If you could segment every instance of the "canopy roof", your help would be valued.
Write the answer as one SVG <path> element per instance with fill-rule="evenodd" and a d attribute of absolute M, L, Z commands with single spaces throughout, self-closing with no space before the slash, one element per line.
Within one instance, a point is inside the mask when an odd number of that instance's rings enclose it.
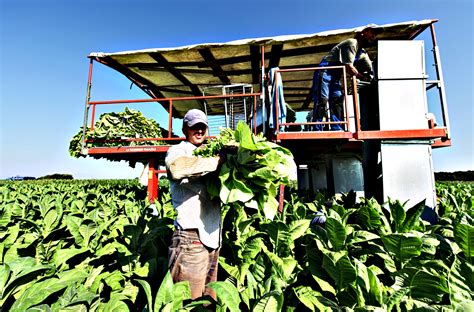
<path fill-rule="evenodd" d="M 383 29 L 382 33 L 377 36 L 377 40 L 411 40 L 436 21 L 431 19 L 383 25 L 378 26 L 373 24 L 355 28 L 321 32 L 312 34 L 280 36 L 240 40 L 223 43 L 210 43 L 171 48 L 161 48 L 111 53 L 91 53 L 89 57 L 120 72 L 137 85 L 153 98 L 163 98 L 197 96 L 202 96 L 208 87 L 235 84 L 252 84 L 255 91 L 260 91 L 261 75 L 261 47 L 264 47 L 265 68 L 278 67 L 282 69 L 309 67 L 316 67 L 321 59 L 334 45 L 348 38 L 354 38 L 355 33 L 368 26 Z M 312 72 L 282 72 L 286 102 L 296 111 L 306 109 L 310 102 L 310 90 L 312 82 Z M 177 101 L 173 103 L 175 117 L 182 117 L 190 107 L 201 107 L 201 101 L 192 101 Z M 163 106 L 167 109 L 169 103 L 163 102 Z M 369 54 L 375 52 L 369 48 Z"/>

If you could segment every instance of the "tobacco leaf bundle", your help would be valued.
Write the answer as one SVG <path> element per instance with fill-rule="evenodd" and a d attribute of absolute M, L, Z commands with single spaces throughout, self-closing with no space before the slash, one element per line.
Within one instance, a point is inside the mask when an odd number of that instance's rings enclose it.
<path fill-rule="evenodd" d="M 116 113 L 114 112 L 101 114 L 99 119 L 94 125 L 94 130 L 87 129 L 85 135 L 86 144 L 84 148 L 97 147 L 130 146 L 147 145 L 160 145 L 165 144 L 161 141 L 153 141 L 149 140 L 143 141 L 125 141 L 125 139 L 140 138 L 162 138 L 162 131 L 159 125 L 155 120 L 144 117 L 142 113 L 136 110 L 125 108 L 124 112 Z M 83 128 L 81 127 L 78 133 L 71 139 L 69 149 L 70 155 L 76 158 L 85 157 L 82 153 L 82 142 Z"/>
<path fill-rule="evenodd" d="M 261 135 L 254 135 L 245 123 L 239 122 L 235 131 L 226 129 L 208 144 L 202 148 L 196 150 L 194 154 L 204 157 L 212 157 L 224 152 L 226 156 L 226 160 L 221 167 L 218 179 L 209 179 L 208 184 L 208 191 L 211 196 L 218 196 L 224 204 L 239 202 L 248 207 L 258 209 L 268 218 L 272 220 L 278 209 L 278 202 L 276 198 L 278 189 L 281 184 L 294 187 L 296 183 L 296 166 L 291 153 L 288 149 L 268 141 Z"/>

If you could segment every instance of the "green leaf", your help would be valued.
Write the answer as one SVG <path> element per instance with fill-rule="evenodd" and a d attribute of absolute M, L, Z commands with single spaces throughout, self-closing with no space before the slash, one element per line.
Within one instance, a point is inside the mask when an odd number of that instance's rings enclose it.
<path fill-rule="evenodd" d="M 382 241 L 387 251 L 391 254 L 402 264 L 408 260 L 421 254 L 422 240 L 418 237 L 414 236 L 411 234 L 390 234 L 382 237 Z"/>
<path fill-rule="evenodd" d="M 66 262 L 72 258 L 80 254 L 87 252 L 89 250 L 86 248 L 78 248 L 80 249 L 73 248 L 69 248 L 67 249 L 57 249 L 53 257 L 53 263 L 56 267 L 60 267 L 62 265 L 66 265 Z"/>
<path fill-rule="evenodd" d="M 64 282 L 57 278 L 49 278 L 39 282 L 37 282 L 27 288 L 17 300 L 13 304 L 10 310 L 11 312 L 20 311 L 24 311 L 33 306 L 37 305 L 41 303 L 47 298 L 51 295 L 65 288 L 71 284 L 69 284 Z"/>
<path fill-rule="evenodd" d="M 239 306 L 241 301 L 240 297 L 239 292 L 235 286 L 228 282 L 224 281 L 219 281 L 215 282 L 212 282 L 207 285 L 215 291 L 219 305 L 223 307 L 227 307 L 231 312 L 239 312 L 240 310 Z"/>
<path fill-rule="evenodd" d="M 99 296 L 89 291 L 84 285 L 80 284 L 75 284 L 67 287 L 67 288 L 59 298 L 56 302 L 51 305 L 51 310 L 54 311 L 60 310 L 63 311 L 88 311 L 87 306 L 91 306 L 92 303 L 99 298 Z M 84 305 L 85 302 L 88 305 Z"/>
<path fill-rule="evenodd" d="M 390 296 L 387 299 L 385 304 L 386 306 L 386 311 L 392 311 L 392 309 L 400 304 L 410 291 L 410 287 L 406 287 L 397 290 Z"/>
<path fill-rule="evenodd" d="M 75 268 L 68 270 L 57 273 L 57 274 L 61 283 L 68 284 L 72 284 L 76 282 L 81 282 L 87 278 L 88 276 L 87 272 L 79 268 Z"/>
<path fill-rule="evenodd" d="M 332 252 L 324 253 L 323 260 L 323 264 L 322 266 L 331 277 L 336 283 L 338 290 L 342 289 L 348 286 L 355 281 L 357 276 L 355 267 L 351 263 L 349 258 L 345 252 L 340 252 L 336 253 Z"/>
<path fill-rule="evenodd" d="M 455 223 L 454 226 L 454 238 L 461 248 L 466 258 L 470 263 L 470 264 L 474 264 L 474 226 L 469 224 L 459 223 Z"/>
<path fill-rule="evenodd" d="M 277 312 L 282 311 L 283 301 L 283 294 L 277 291 L 273 291 L 271 292 L 265 293 L 258 301 L 254 307 L 252 311 L 255 312 L 269 312 L 273 311 Z"/>
<path fill-rule="evenodd" d="M 261 167 L 263 168 L 258 168 L 258 169 L 249 173 L 248 178 L 251 179 L 257 179 L 257 181 L 261 180 L 261 182 L 255 183 L 262 186 L 269 185 L 271 185 L 271 181 L 275 181 L 278 177 L 276 175 L 270 167 Z"/>
<path fill-rule="evenodd" d="M 323 297 L 322 294 L 312 289 L 308 286 L 299 286 L 294 289 L 295 293 L 300 302 L 304 304 L 306 307 L 312 311 L 331 311 L 331 309 L 322 303 L 318 300 L 318 297 Z"/>
<path fill-rule="evenodd" d="M 371 206 L 365 206 L 357 210 L 356 218 L 360 223 L 362 225 L 369 230 L 375 230 L 379 229 L 382 225 L 382 223 L 379 211 L 375 208 Z"/>
<path fill-rule="evenodd" d="M 174 290 L 173 298 L 174 296 L 173 305 L 173 311 L 177 311 L 181 308 L 183 307 L 183 302 L 186 300 L 191 299 L 191 291 L 190 286 L 188 281 L 182 281 L 177 283 L 176 284 L 175 282 L 173 292 Z"/>
<path fill-rule="evenodd" d="M 326 229 L 328 237 L 334 249 L 334 251 L 337 251 L 342 250 L 345 244 L 347 236 L 346 227 L 339 221 L 333 218 L 329 217 L 326 221 Z"/>
<path fill-rule="evenodd" d="M 467 300 L 473 300 L 474 278 L 474 266 L 467 262 L 463 261 L 456 256 L 449 271 L 448 280 L 449 294 L 452 303 L 461 303 Z"/>
<path fill-rule="evenodd" d="M 35 260 L 32 258 L 27 257 L 23 258 L 20 258 L 12 262 L 8 263 L 10 271 L 4 270 L 4 275 L 1 279 L 5 279 L 7 274 L 8 276 L 6 283 L 0 293 L 0 302 L 6 300 L 10 295 L 26 285 L 31 281 L 34 281 L 43 271 L 48 270 L 54 268 L 50 265 L 37 265 Z"/>
<path fill-rule="evenodd" d="M 265 199 L 259 204 L 263 204 L 263 205 L 262 209 L 265 217 L 269 220 L 273 220 L 278 210 L 279 204 L 279 202 L 273 197 L 270 196 Z"/>
<path fill-rule="evenodd" d="M 153 311 L 153 301 L 152 295 L 151 288 L 148 282 L 144 280 L 139 279 L 135 279 L 135 280 L 142 288 L 145 293 L 147 301 L 147 310 L 149 311 Z"/>
<path fill-rule="evenodd" d="M 9 247 L 14 244 L 17 240 L 19 236 L 20 232 L 20 224 L 16 224 L 11 226 L 8 228 L 8 234 L 6 238 L 3 241 L 4 246 Z"/>
<path fill-rule="evenodd" d="M 290 234 L 290 238 L 293 242 L 294 241 L 304 235 L 308 228 L 309 228 L 311 220 L 307 219 L 303 219 L 305 220 L 299 220 L 293 221 L 289 224 L 288 229 L 288 230 Z"/>
<path fill-rule="evenodd" d="M 231 203 L 239 201 L 242 202 L 246 202 L 253 198 L 254 194 L 250 188 L 246 186 L 244 182 L 240 180 L 236 177 L 236 170 L 232 169 L 230 172 L 230 176 L 227 180 L 222 182 L 222 186 L 220 194 L 221 201 L 225 204 Z"/>
<path fill-rule="evenodd" d="M 356 259 L 354 259 L 355 266 L 357 277 L 357 284 L 365 289 L 366 293 L 370 291 L 370 281 L 369 276 L 368 269 L 365 265 L 365 264 L 360 261 Z"/>
<path fill-rule="evenodd" d="M 254 263 L 252 275 L 258 283 L 262 283 L 264 280 L 266 276 L 265 275 L 267 263 L 262 255 L 258 255 Z"/>
<path fill-rule="evenodd" d="M 109 301 L 103 305 L 102 304 L 102 308 L 104 312 L 114 312 L 129 311 L 127 304 L 123 301 L 128 299 L 127 298 L 127 297 L 122 294 L 118 293 L 113 293 Z"/>
<path fill-rule="evenodd" d="M 336 295 L 336 291 L 334 287 L 333 288 L 333 283 L 331 283 L 315 275 L 312 275 L 312 276 L 322 291 L 332 293 L 330 294 Z"/>
<path fill-rule="evenodd" d="M 119 271 L 112 271 L 111 273 L 105 274 L 103 279 L 106 284 L 113 290 L 120 290 L 123 288 L 122 283 L 124 280 L 124 275 Z"/>
<path fill-rule="evenodd" d="M 0 266 L 0 299 L 3 299 L 3 296 L 6 284 L 9 279 L 11 274 L 11 270 L 7 263 L 5 264 Z"/>
<path fill-rule="evenodd" d="M 336 266 L 337 277 L 336 282 L 338 286 L 340 289 L 351 283 L 352 283 L 356 280 L 357 274 L 355 269 L 350 260 L 348 256 L 343 256 L 337 261 Z"/>
<path fill-rule="evenodd" d="M 242 202 L 246 202 L 253 198 L 254 194 L 253 190 L 246 185 L 244 181 L 239 179 L 237 175 L 237 171 L 235 170 L 231 171 L 232 176 L 232 180 L 226 183 L 226 187 L 231 190 L 225 203 L 230 203 L 239 201 Z"/>
<path fill-rule="evenodd" d="M 137 297 L 139 292 L 139 288 L 131 283 L 131 281 L 127 280 L 126 280 L 122 289 L 120 290 L 119 290 L 121 294 L 125 295 L 130 301 L 135 302 L 136 302 Z"/>
<path fill-rule="evenodd" d="M 401 288 L 408 288 L 410 291 L 410 296 L 415 299 L 424 300 L 429 299 L 435 302 L 441 301 L 443 295 L 449 292 L 447 284 L 446 277 L 444 276 L 445 272 L 426 272 L 423 267 L 406 267 L 396 273 L 396 284 Z"/>
<path fill-rule="evenodd" d="M 393 223 L 395 232 L 399 233 L 402 232 L 403 224 L 405 220 L 406 217 L 406 213 L 404 207 L 400 202 L 400 201 L 397 200 L 394 202 L 389 201 L 389 204 L 391 216 L 391 220 Z"/>
<path fill-rule="evenodd" d="M 401 229 L 402 232 L 408 232 L 413 230 L 417 230 L 421 221 L 421 216 L 425 208 L 425 199 L 424 199 L 418 203 L 411 208 L 406 211 L 406 218 Z"/>
<path fill-rule="evenodd" d="M 154 311 L 158 311 L 160 308 L 173 301 L 174 297 L 174 286 L 170 271 L 168 270 L 158 290 L 155 301 Z"/>
<path fill-rule="evenodd" d="M 378 306 L 382 305 L 383 301 L 383 291 L 384 285 L 382 284 L 374 271 L 376 271 L 371 267 L 369 267 L 367 271 L 368 275 L 370 288 L 368 292 L 369 296 L 369 298 L 368 302 L 373 302 L 373 303 L 378 305 Z"/>
<path fill-rule="evenodd" d="M 255 238 L 251 238 L 247 239 L 246 243 L 242 252 L 242 257 L 244 261 L 253 262 L 256 256 L 261 252 L 264 245 L 263 239 L 260 237 L 253 237 Z"/>
<path fill-rule="evenodd" d="M 101 275 L 104 268 L 104 265 L 100 265 L 93 268 L 92 269 L 87 279 L 84 283 L 85 287 L 91 288 L 91 290 L 97 289 L 98 285 L 97 287 L 98 282 L 95 281 L 97 280 L 101 281 L 100 280 L 102 276 L 103 275 Z M 97 285 L 94 287 L 92 286 Z"/>
<path fill-rule="evenodd" d="M 437 252 L 437 249 L 440 244 L 440 241 L 435 237 L 437 236 L 431 235 L 426 234 L 421 237 L 423 243 L 422 246 L 422 252 L 425 253 L 435 256 Z"/>
<path fill-rule="evenodd" d="M 249 150 L 247 150 L 241 149 L 237 155 L 237 160 L 238 164 L 243 165 L 254 162 L 256 158 L 253 152 Z"/>
<path fill-rule="evenodd" d="M 358 231 L 354 231 L 350 237 L 348 237 L 348 245 L 352 246 L 353 245 L 375 240 L 380 239 L 380 236 L 371 232 L 363 230 L 356 230 Z"/>
<path fill-rule="evenodd" d="M 254 142 L 253 139 L 252 133 L 248 125 L 241 121 L 240 120 L 235 131 L 235 136 L 236 140 L 240 143 L 240 147 L 249 150 L 253 151 L 257 150 L 257 147 Z"/>
<path fill-rule="evenodd" d="M 264 253 L 269 257 L 269 258 L 273 266 L 273 268 L 280 278 L 284 281 L 288 281 L 293 273 L 295 269 L 298 261 L 291 257 L 281 258 L 275 254 L 268 251 Z"/>
<path fill-rule="evenodd" d="M 82 222 L 82 219 L 78 217 L 70 215 L 69 215 L 65 217 L 65 221 L 67 228 L 73 237 L 74 237 L 76 244 L 82 247 L 86 247 L 88 246 L 83 246 L 84 239 L 79 230 L 79 228 Z"/>
<path fill-rule="evenodd" d="M 91 239 L 93 237 L 97 230 L 97 226 L 93 223 L 92 222 L 88 222 L 87 224 L 82 223 L 79 227 L 78 231 L 82 237 L 83 240 L 82 245 L 83 243 L 83 247 L 88 246 Z"/>
<path fill-rule="evenodd" d="M 287 225 L 280 221 L 273 221 L 275 222 L 270 222 L 266 224 L 261 225 L 262 230 L 268 234 L 273 245 L 273 250 L 280 254 L 287 254 L 285 248 L 287 248 L 288 244 L 291 240 L 291 238 L 288 225 Z"/>

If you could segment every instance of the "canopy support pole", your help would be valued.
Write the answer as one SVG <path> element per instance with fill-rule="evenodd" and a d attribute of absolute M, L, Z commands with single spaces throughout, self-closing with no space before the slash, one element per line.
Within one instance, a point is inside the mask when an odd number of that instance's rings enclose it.
<path fill-rule="evenodd" d="M 89 104 L 90 100 L 92 75 L 93 65 L 93 60 L 91 57 L 90 59 L 87 87 L 86 94 L 85 104 L 84 117 L 83 127 L 82 136 L 82 140 L 81 151 L 84 150 L 85 146 L 85 137 L 87 125 L 88 118 Z"/>

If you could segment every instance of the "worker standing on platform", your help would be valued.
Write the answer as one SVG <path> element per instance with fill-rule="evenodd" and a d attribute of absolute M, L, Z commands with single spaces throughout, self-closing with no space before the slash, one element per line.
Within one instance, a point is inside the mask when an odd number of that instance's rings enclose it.
<path fill-rule="evenodd" d="M 364 48 L 374 41 L 376 37 L 382 30 L 370 27 L 366 27 L 362 31 L 357 33 L 355 38 L 347 39 L 341 42 L 331 49 L 329 53 L 320 62 L 319 67 L 346 65 L 346 70 L 350 76 L 355 76 L 361 80 L 369 80 L 372 73 L 372 65 L 369 57 Z M 313 81 L 313 85 L 312 89 L 313 95 L 314 105 L 312 117 L 312 122 L 321 122 L 325 116 L 326 108 L 329 107 L 331 121 L 336 122 L 343 121 L 343 97 L 341 81 L 342 73 L 342 69 L 325 69 L 314 72 Z M 360 72 L 355 65 L 358 61 L 365 66 L 366 73 Z M 343 130 L 342 126 L 338 124 L 331 124 L 331 130 Z M 315 126 L 317 131 L 321 131 L 325 128 L 321 123 Z"/>
<path fill-rule="evenodd" d="M 207 116 L 201 111 L 197 109 L 191 109 L 185 114 L 183 122 L 183 130 L 186 140 L 177 145 L 172 146 L 168 151 L 165 161 L 168 174 L 173 205 L 177 212 L 177 216 L 174 222 L 175 227 L 168 255 L 169 267 L 174 282 L 185 281 L 190 282 L 191 294 L 193 299 L 206 295 L 216 298 L 213 290 L 205 286 L 209 283 L 217 280 L 218 257 L 221 244 L 221 222 L 220 203 L 219 199 L 211 200 L 207 192 L 205 181 L 205 175 L 218 169 L 224 158 L 220 157 L 201 158 L 203 157 L 193 156 L 193 151 L 203 145 L 208 128 Z"/>

